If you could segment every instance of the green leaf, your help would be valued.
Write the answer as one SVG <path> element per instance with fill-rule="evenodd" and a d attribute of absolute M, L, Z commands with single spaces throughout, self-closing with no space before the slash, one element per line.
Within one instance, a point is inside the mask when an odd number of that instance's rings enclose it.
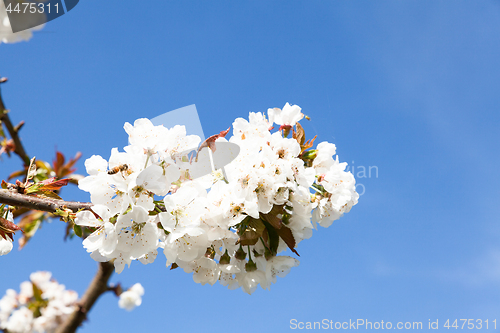
<path fill-rule="evenodd" d="M 79 225 L 75 224 L 74 224 L 73 228 L 74 232 L 78 237 L 82 237 L 83 234 L 82 229 Z"/>
<path fill-rule="evenodd" d="M 1 119 L 0 120 L 0 139 L 3 138 L 5 138 L 6 137 L 4 132 Z"/>
<path fill-rule="evenodd" d="M 262 237 L 267 240 L 268 246 L 269 251 L 273 254 L 271 255 L 276 255 L 279 243 L 279 236 L 276 229 L 269 223 L 265 221 L 263 221 L 264 225 L 266 226 L 267 236 Z"/>
<path fill-rule="evenodd" d="M 19 170 L 12 173 L 8 176 L 8 180 L 15 178 L 18 178 L 24 175 L 25 173 L 25 169 L 21 169 L 23 170 Z"/>
<path fill-rule="evenodd" d="M 19 241 L 20 248 L 23 248 L 27 243 L 35 234 L 37 230 L 41 227 L 43 221 L 46 217 L 47 213 L 40 211 L 32 211 L 21 218 L 19 224 L 25 232 L 23 236 Z"/>
<path fill-rule="evenodd" d="M 43 187 L 45 185 L 41 183 L 36 183 L 38 184 L 33 184 L 26 188 L 25 190 L 25 194 L 35 193 L 39 191 L 39 189 Z"/>
<path fill-rule="evenodd" d="M 249 222 L 248 222 L 246 227 L 242 233 L 240 234 L 240 238 L 236 244 L 241 244 L 242 246 L 251 245 L 255 245 L 259 239 L 262 235 L 265 229 L 264 223 L 260 220 L 250 218 Z"/>
<path fill-rule="evenodd" d="M 47 307 L 48 304 L 48 300 L 42 298 L 42 291 L 36 284 L 32 282 L 33 292 L 33 296 L 28 304 L 28 308 L 33 312 L 33 317 L 37 318 L 41 316 L 41 309 Z"/>
<path fill-rule="evenodd" d="M 260 213 L 260 217 L 265 221 L 271 224 L 274 228 L 279 229 L 282 225 L 282 221 L 276 216 L 283 213 L 283 209 L 284 205 L 274 205 L 272 209 L 269 213 L 265 214 Z"/>
<path fill-rule="evenodd" d="M 33 291 L 33 296 L 35 300 L 39 301 L 43 301 L 43 300 L 42 296 L 43 292 L 35 283 L 32 283 Z"/>
<path fill-rule="evenodd" d="M 41 191 L 37 193 L 37 196 L 45 198 L 54 199 L 62 200 L 62 198 L 55 193 L 51 191 Z"/>

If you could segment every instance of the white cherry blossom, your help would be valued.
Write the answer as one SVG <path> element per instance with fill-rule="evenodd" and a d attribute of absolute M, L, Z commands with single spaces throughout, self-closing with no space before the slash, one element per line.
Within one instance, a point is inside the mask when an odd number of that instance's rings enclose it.
<path fill-rule="evenodd" d="M 249 119 L 238 118 L 233 123 L 232 137 L 210 137 L 216 142 L 228 142 L 239 145 L 239 153 L 222 169 L 216 170 L 210 144 L 197 154 L 200 138 L 186 133 L 184 125 L 168 129 L 162 126 L 154 126 L 148 119 L 138 119 L 132 124 L 126 123 L 124 127 L 129 137 L 129 144 L 121 152 L 116 148 L 112 148 L 109 162 L 99 156 L 92 156 L 85 164 L 89 176 L 80 181 L 79 187 L 90 193 L 94 212 L 78 212 L 75 224 L 96 230 L 84 240 L 84 246 L 95 261 L 113 261 L 117 273 L 136 259 L 145 264 L 154 262 L 159 252 L 163 252 L 168 267 L 181 269 L 192 274 L 194 282 L 211 285 L 218 282 L 230 289 L 242 288 L 247 293 L 253 293 L 259 285 L 265 289 L 300 263 L 296 258 L 278 255 L 290 247 L 294 251 L 299 242 L 310 238 L 317 224 L 326 227 L 351 209 L 358 201 L 353 174 L 345 171 L 346 163 L 340 163 L 333 143 L 321 142 L 316 149 L 302 146 L 298 139 L 287 137 L 296 125 L 304 116 L 299 106 L 287 104 L 281 109 L 268 109 L 268 120 L 263 113 L 249 113 Z M 212 170 L 211 174 L 202 177 L 198 170 Z M 127 298 L 128 305 L 134 304 L 133 298 Z M 281 127 L 273 130 L 274 122 Z M 206 166 L 193 163 L 211 163 Z"/>
<path fill-rule="evenodd" d="M 78 296 L 76 292 L 71 290 L 67 290 L 64 285 L 60 284 L 53 280 L 51 272 L 35 272 L 30 275 L 30 281 L 21 282 L 21 291 L 18 293 L 11 289 L 7 290 L 6 294 L 0 300 L 0 329 L 10 332 L 20 332 L 27 333 L 38 332 L 51 333 L 55 332 L 60 325 L 77 307 Z M 41 291 L 41 295 L 34 295 L 34 284 Z M 43 302 L 40 302 L 40 296 Z"/>
<path fill-rule="evenodd" d="M 135 283 L 131 288 L 124 292 L 120 294 L 118 303 L 119 307 L 129 311 L 133 310 L 136 307 L 142 305 L 142 297 L 144 294 L 144 289 L 140 283 Z"/>
<path fill-rule="evenodd" d="M 269 119 L 271 123 L 275 123 L 282 126 L 293 126 L 305 116 L 301 113 L 301 109 L 298 105 L 293 105 L 293 106 L 288 103 L 286 103 L 283 109 L 276 108 L 272 108 L 268 109 L 268 113 Z"/>

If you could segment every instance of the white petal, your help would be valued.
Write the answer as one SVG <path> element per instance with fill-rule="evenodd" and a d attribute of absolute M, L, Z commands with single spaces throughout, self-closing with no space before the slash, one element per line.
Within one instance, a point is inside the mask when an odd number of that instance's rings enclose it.
<path fill-rule="evenodd" d="M 108 167 L 108 163 L 105 159 L 98 155 L 93 155 L 93 156 L 86 160 L 85 162 L 85 166 L 88 174 L 91 175 L 95 175 L 102 172 L 106 172 Z"/>
<path fill-rule="evenodd" d="M 100 227 L 103 223 L 104 222 L 98 220 L 93 213 L 87 210 L 84 210 L 84 211 L 76 213 L 75 224 L 82 225 L 80 226 L 97 227 L 95 228 Z"/>
<path fill-rule="evenodd" d="M 7 240 L 0 237 L 0 256 L 8 254 L 12 250 L 13 246 L 12 242 L 9 237 Z"/>

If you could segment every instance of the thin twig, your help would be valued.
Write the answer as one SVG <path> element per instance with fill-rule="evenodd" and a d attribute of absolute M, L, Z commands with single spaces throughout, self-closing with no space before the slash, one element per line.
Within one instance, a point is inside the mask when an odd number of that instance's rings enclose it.
<path fill-rule="evenodd" d="M 114 264 L 107 262 L 99 263 L 99 268 L 95 276 L 81 300 L 78 307 L 56 331 L 58 333 L 74 333 L 77 329 L 87 317 L 87 314 L 100 296 L 111 289 L 108 286 L 108 282 L 114 270 Z M 0 203 L 42 211 L 55 213 L 57 209 L 70 209 L 75 212 L 81 209 L 90 209 L 93 203 L 83 202 L 73 202 L 55 199 L 43 198 L 14 192 L 10 190 L 0 189 Z M 22 122 L 18 125 L 14 127 L 10 119 L 2 99 L 0 90 L 0 120 L 5 126 L 14 142 L 15 146 L 14 152 L 22 159 L 27 168 L 30 163 L 30 159 L 25 150 L 22 144 L 18 133 L 24 123 Z M 0 84 L 6 82 L 7 78 L 0 78 Z"/>
<path fill-rule="evenodd" d="M 80 202 L 68 201 L 38 197 L 32 195 L 20 194 L 10 190 L 0 189 L 0 203 L 18 207 L 23 207 L 36 210 L 55 213 L 58 208 L 62 210 L 66 208 L 75 212 L 81 209 L 89 210 L 94 204 L 87 202 Z"/>
<path fill-rule="evenodd" d="M 21 123 L 14 127 L 10 119 L 6 108 L 1 95 L 1 89 L 0 91 L 0 121 L 4 124 L 8 131 L 15 144 L 15 148 L 14 152 L 22 159 L 25 166 L 29 166 L 30 159 L 25 150 L 22 144 L 18 133 L 24 123 Z M 0 78 L 0 84 L 7 82 L 7 78 Z"/>
<path fill-rule="evenodd" d="M 114 264 L 107 262 L 99 263 L 99 268 L 94 278 L 79 303 L 79 307 L 70 315 L 62 325 L 58 327 L 56 333 L 74 333 L 86 318 L 89 311 L 100 296 L 106 292 L 109 291 L 108 282 L 114 270 Z"/>

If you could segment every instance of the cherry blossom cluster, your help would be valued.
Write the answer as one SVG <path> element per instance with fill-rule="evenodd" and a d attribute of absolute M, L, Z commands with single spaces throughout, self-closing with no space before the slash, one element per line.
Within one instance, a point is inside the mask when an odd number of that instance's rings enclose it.
<path fill-rule="evenodd" d="M 55 332 L 57 328 L 76 308 L 76 303 L 78 299 L 77 292 L 70 290 L 66 290 L 64 286 L 51 279 L 51 273 L 41 271 L 30 274 L 30 281 L 21 282 L 19 293 L 12 289 L 8 289 L 4 297 L 0 299 L 0 329 L 8 331 L 10 333 L 29 333 L 33 332 L 46 333 Z"/>
<path fill-rule="evenodd" d="M 144 288 L 140 283 L 136 283 L 130 288 L 126 291 L 120 294 L 118 303 L 119 307 L 128 310 L 126 311 L 131 311 L 136 307 L 142 305 L 142 297 L 144 294 Z"/>
<path fill-rule="evenodd" d="M 328 227 L 356 204 L 358 199 L 353 175 L 345 170 L 347 164 L 339 162 L 334 144 L 323 142 L 313 149 L 313 140 L 305 141 L 305 133 L 299 122 L 304 117 L 299 106 L 286 104 L 283 109 L 269 109 L 267 114 L 250 112 L 249 119 L 237 118 L 232 125 L 232 137 L 226 139 L 226 131 L 211 137 L 201 144 L 199 136 L 187 135 L 184 125 L 171 128 L 155 126 L 147 119 L 138 119 L 132 124 L 126 123 L 124 127 L 129 137 L 129 144 L 122 152 L 113 147 L 109 161 L 96 154 L 85 161 L 85 166 L 89 175 L 79 182 L 79 188 L 90 193 L 94 211 L 82 211 L 76 214 L 75 225 L 88 228 L 91 234 L 83 240 L 84 247 L 95 261 L 113 261 L 116 272 L 120 272 L 135 259 L 147 265 L 155 260 L 159 249 L 165 255 L 167 267 L 181 268 L 187 273 L 193 273 L 194 282 L 212 285 L 218 281 L 232 290 L 241 287 L 250 295 L 258 285 L 265 289 L 300 263 L 295 258 L 278 254 L 288 249 L 295 253 L 297 244 L 310 237 L 317 224 Z M 214 168 L 212 156 L 224 143 L 237 145 L 240 151 L 230 163 L 219 169 Z M 206 176 L 194 177 L 194 166 L 201 154 L 209 154 L 212 172 Z"/>

